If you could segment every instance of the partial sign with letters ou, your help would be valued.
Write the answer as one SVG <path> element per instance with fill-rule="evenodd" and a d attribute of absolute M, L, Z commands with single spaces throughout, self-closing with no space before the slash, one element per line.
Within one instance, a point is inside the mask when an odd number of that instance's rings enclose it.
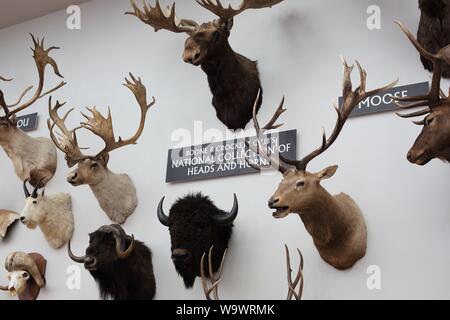
<path fill-rule="evenodd" d="M 34 113 L 32 114 L 25 115 L 23 116 L 17 117 L 17 127 L 23 131 L 27 132 L 30 131 L 36 130 L 38 125 L 38 113 Z"/>
<path fill-rule="evenodd" d="M 402 98 L 412 96 L 425 95 L 429 93 L 429 84 L 430 83 L 426 82 L 396 87 L 388 90 L 383 93 L 372 96 L 362 101 L 354 110 L 349 117 L 355 117 L 363 115 L 380 113 L 390 111 L 398 111 L 398 109 L 394 102 L 394 98 Z M 343 99 L 341 96 L 339 99 L 339 104 L 342 108 Z"/>
<path fill-rule="evenodd" d="M 256 137 L 248 137 L 244 138 L 207 144 L 196 146 L 191 146 L 169 150 L 167 167 L 166 180 L 167 183 L 178 182 L 195 181 L 207 179 L 241 175 L 259 172 L 249 165 L 264 166 L 271 165 L 268 160 L 256 152 L 258 148 Z M 297 130 L 272 133 L 264 136 L 264 144 L 270 152 L 275 155 L 279 154 L 289 159 L 296 159 L 297 151 Z"/>

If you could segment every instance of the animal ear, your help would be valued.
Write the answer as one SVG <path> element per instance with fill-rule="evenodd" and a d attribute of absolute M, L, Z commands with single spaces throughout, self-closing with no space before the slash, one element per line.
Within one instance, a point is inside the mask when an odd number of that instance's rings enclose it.
<path fill-rule="evenodd" d="M 100 156 L 97 160 L 103 163 L 105 167 L 106 167 L 109 161 L 109 154 L 104 154 Z"/>
<path fill-rule="evenodd" d="M 231 18 L 226 20 L 219 19 L 218 23 L 218 27 L 224 30 L 225 31 L 230 32 L 232 29 L 234 24 L 234 20 L 235 19 Z"/>
<path fill-rule="evenodd" d="M 337 164 L 336 166 L 332 166 L 325 169 L 316 174 L 319 180 L 329 179 L 329 178 L 333 177 L 338 168 Z"/>

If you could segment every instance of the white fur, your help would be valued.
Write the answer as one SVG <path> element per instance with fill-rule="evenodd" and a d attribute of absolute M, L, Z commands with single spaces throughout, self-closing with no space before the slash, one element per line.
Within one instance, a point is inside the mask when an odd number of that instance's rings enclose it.
<path fill-rule="evenodd" d="M 72 238 L 74 229 L 74 219 L 72 211 L 72 203 L 70 195 L 62 193 L 50 196 L 42 196 L 40 193 L 36 199 L 30 198 L 26 199 L 26 204 L 21 216 L 22 222 L 27 225 L 30 229 L 34 229 L 39 226 L 50 246 L 56 249 L 60 248 Z"/>
<path fill-rule="evenodd" d="M 27 281 L 31 278 L 30 274 L 26 271 L 20 270 L 19 271 L 15 271 L 11 272 L 8 274 L 9 282 L 8 289 L 12 297 L 13 296 L 14 296 L 22 294 L 25 290 L 27 285 Z"/>

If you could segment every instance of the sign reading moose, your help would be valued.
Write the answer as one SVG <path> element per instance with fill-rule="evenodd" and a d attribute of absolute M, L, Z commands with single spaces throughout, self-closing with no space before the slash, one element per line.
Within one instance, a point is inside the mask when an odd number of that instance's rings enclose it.
<path fill-rule="evenodd" d="M 252 108 L 254 100 L 261 87 L 257 63 L 233 51 L 228 41 L 233 25 L 234 17 L 249 9 L 259 9 L 273 6 L 284 0 L 243 0 L 236 10 L 230 6 L 224 8 L 219 0 L 215 2 L 208 0 L 195 0 L 200 5 L 220 18 L 200 25 L 192 20 L 178 18 L 175 13 L 175 4 L 167 8 L 161 7 L 158 0 L 154 8 L 144 2 L 144 7 L 141 11 L 132 0 L 133 11 L 126 13 L 137 17 L 143 22 L 151 26 L 157 31 L 163 29 L 176 33 L 185 33 L 190 35 L 185 44 L 183 56 L 184 61 L 195 66 L 201 66 L 202 70 L 207 74 L 209 85 L 213 95 L 212 103 L 219 119 L 230 129 L 243 129 L 252 117 Z M 262 102 L 261 96 L 257 104 L 258 111 Z"/>

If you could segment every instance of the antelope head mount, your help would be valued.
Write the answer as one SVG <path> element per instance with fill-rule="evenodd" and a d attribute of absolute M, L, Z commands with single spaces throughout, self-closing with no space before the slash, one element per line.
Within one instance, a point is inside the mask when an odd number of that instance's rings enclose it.
<path fill-rule="evenodd" d="M 200 66 L 207 75 L 209 84 L 213 97 L 212 103 L 216 111 L 217 116 L 230 130 L 243 129 L 252 117 L 252 105 L 257 94 L 261 87 L 257 63 L 233 51 L 228 41 L 233 25 L 234 17 L 249 9 L 259 9 L 273 6 L 284 0 L 243 0 L 236 10 L 232 6 L 224 7 L 219 0 L 195 0 L 199 5 L 216 15 L 218 19 L 200 25 L 192 20 L 177 18 L 175 11 L 175 4 L 167 8 L 162 8 L 158 0 L 154 8 L 144 2 L 143 10 L 139 9 L 133 0 L 131 0 L 133 11 L 126 13 L 137 17 L 146 24 L 150 25 L 156 31 L 163 29 L 176 33 L 186 33 L 189 37 L 186 41 L 183 56 L 184 61 L 195 66 Z M 261 96 L 257 104 L 257 111 L 261 107 L 262 100 Z"/>
<path fill-rule="evenodd" d="M 101 207 L 113 222 L 123 224 L 126 220 L 135 210 L 138 203 L 135 186 L 129 176 L 125 174 L 116 174 L 108 169 L 109 153 L 123 147 L 136 144 L 143 131 L 148 110 L 155 104 L 155 99 L 148 105 L 146 89 L 139 78 L 138 80 L 130 73 L 131 80 L 126 79 L 124 86 L 128 87 L 133 93 L 139 105 L 141 114 L 139 126 L 134 135 L 130 138 L 125 140 L 120 137 L 116 139 L 113 126 L 110 110 L 106 119 L 101 113 L 94 108 L 88 108 L 92 116 L 81 113 L 88 122 L 82 122 L 79 127 L 70 130 L 66 127 L 65 122 L 68 116 L 74 109 L 70 109 L 63 117 L 58 116 L 58 111 L 65 103 L 58 103 L 53 108 L 51 98 L 49 102 L 49 115 L 48 126 L 51 137 L 58 149 L 65 153 L 65 158 L 69 167 L 79 166 L 67 176 L 67 182 L 74 186 L 89 185 Z M 100 152 L 93 156 L 82 154 L 82 148 L 79 147 L 76 134 L 79 129 L 86 129 L 103 140 L 105 146 Z M 55 132 L 56 127 L 60 132 Z"/>
<path fill-rule="evenodd" d="M 276 129 L 282 126 L 276 123 L 281 114 L 285 112 L 283 99 L 271 120 L 263 128 L 259 124 L 254 111 L 254 124 L 257 134 L 258 148 L 263 156 L 270 160 L 273 166 L 276 166 L 283 175 L 283 179 L 274 195 L 269 199 L 268 206 L 275 211 L 274 218 L 281 219 L 292 213 L 298 214 L 312 237 L 315 245 L 321 256 L 326 262 L 339 269 L 346 269 L 352 267 L 354 263 L 365 255 L 367 234 L 364 219 L 355 202 L 346 194 L 341 194 L 334 196 L 327 192 L 320 184 L 323 180 L 331 178 L 335 173 L 338 167 L 333 165 L 317 173 L 307 171 L 308 164 L 315 158 L 323 153 L 335 142 L 353 109 L 362 101 L 368 97 L 386 90 L 394 86 L 397 82 L 393 83 L 381 88 L 366 92 L 366 71 L 356 62 L 361 79 L 360 84 L 354 91 L 352 87 L 351 74 L 353 67 L 343 60 L 344 68 L 343 94 L 344 100 L 341 110 L 335 106 L 337 114 L 337 121 L 334 129 L 328 139 L 324 131 L 321 146 L 300 160 L 289 160 L 280 155 L 276 156 L 269 153 L 262 141 L 263 135 L 266 131 Z"/>
<path fill-rule="evenodd" d="M 419 165 L 425 165 L 435 158 L 450 162 L 450 97 L 447 97 L 440 87 L 443 69 L 445 64 L 450 64 L 450 45 L 443 48 L 437 54 L 433 54 L 424 49 L 407 28 L 400 22 L 396 22 L 422 56 L 433 63 L 433 78 L 430 92 L 426 95 L 403 98 L 396 100 L 402 102 L 410 102 L 406 105 L 396 104 L 403 110 L 421 107 L 425 107 L 425 109 L 406 114 L 396 113 L 403 118 L 409 118 L 425 116 L 424 120 L 412 122 L 415 124 L 423 127 L 421 132 L 407 155 L 407 159 L 412 163 Z"/>
<path fill-rule="evenodd" d="M 33 51 L 34 55 L 33 57 L 38 71 L 39 82 L 35 92 L 29 100 L 23 103 L 22 101 L 29 91 L 33 89 L 33 86 L 26 88 L 20 96 L 17 102 L 12 104 L 7 104 L 3 91 L 0 90 L 0 106 L 3 110 L 4 115 L 0 117 L 0 144 L 12 161 L 15 171 L 19 178 L 23 181 L 30 178 L 30 183 L 35 187 L 40 180 L 43 187 L 52 178 L 56 170 L 57 162 L 56 148 L 50 140 L 46 138 L 34 138 L 30 137 L 17 127 L 17 122 L 16 118 L 17 114 L 31 106 L 40 99 L 64 86 L 66 83 L 62 82 L 51 90 L 44 92 L 45 76 L 45 70 L 47 65 L 52 66 L 55 74 L 62 78 L 56 63 L 49 55 L 50 51 L 58 48 L 56 47 L 44 48 L 44 39 L 41 40 L 31 35 L 34 45 Z M 0 76 L 0 81 L 13 81 Z"/>

